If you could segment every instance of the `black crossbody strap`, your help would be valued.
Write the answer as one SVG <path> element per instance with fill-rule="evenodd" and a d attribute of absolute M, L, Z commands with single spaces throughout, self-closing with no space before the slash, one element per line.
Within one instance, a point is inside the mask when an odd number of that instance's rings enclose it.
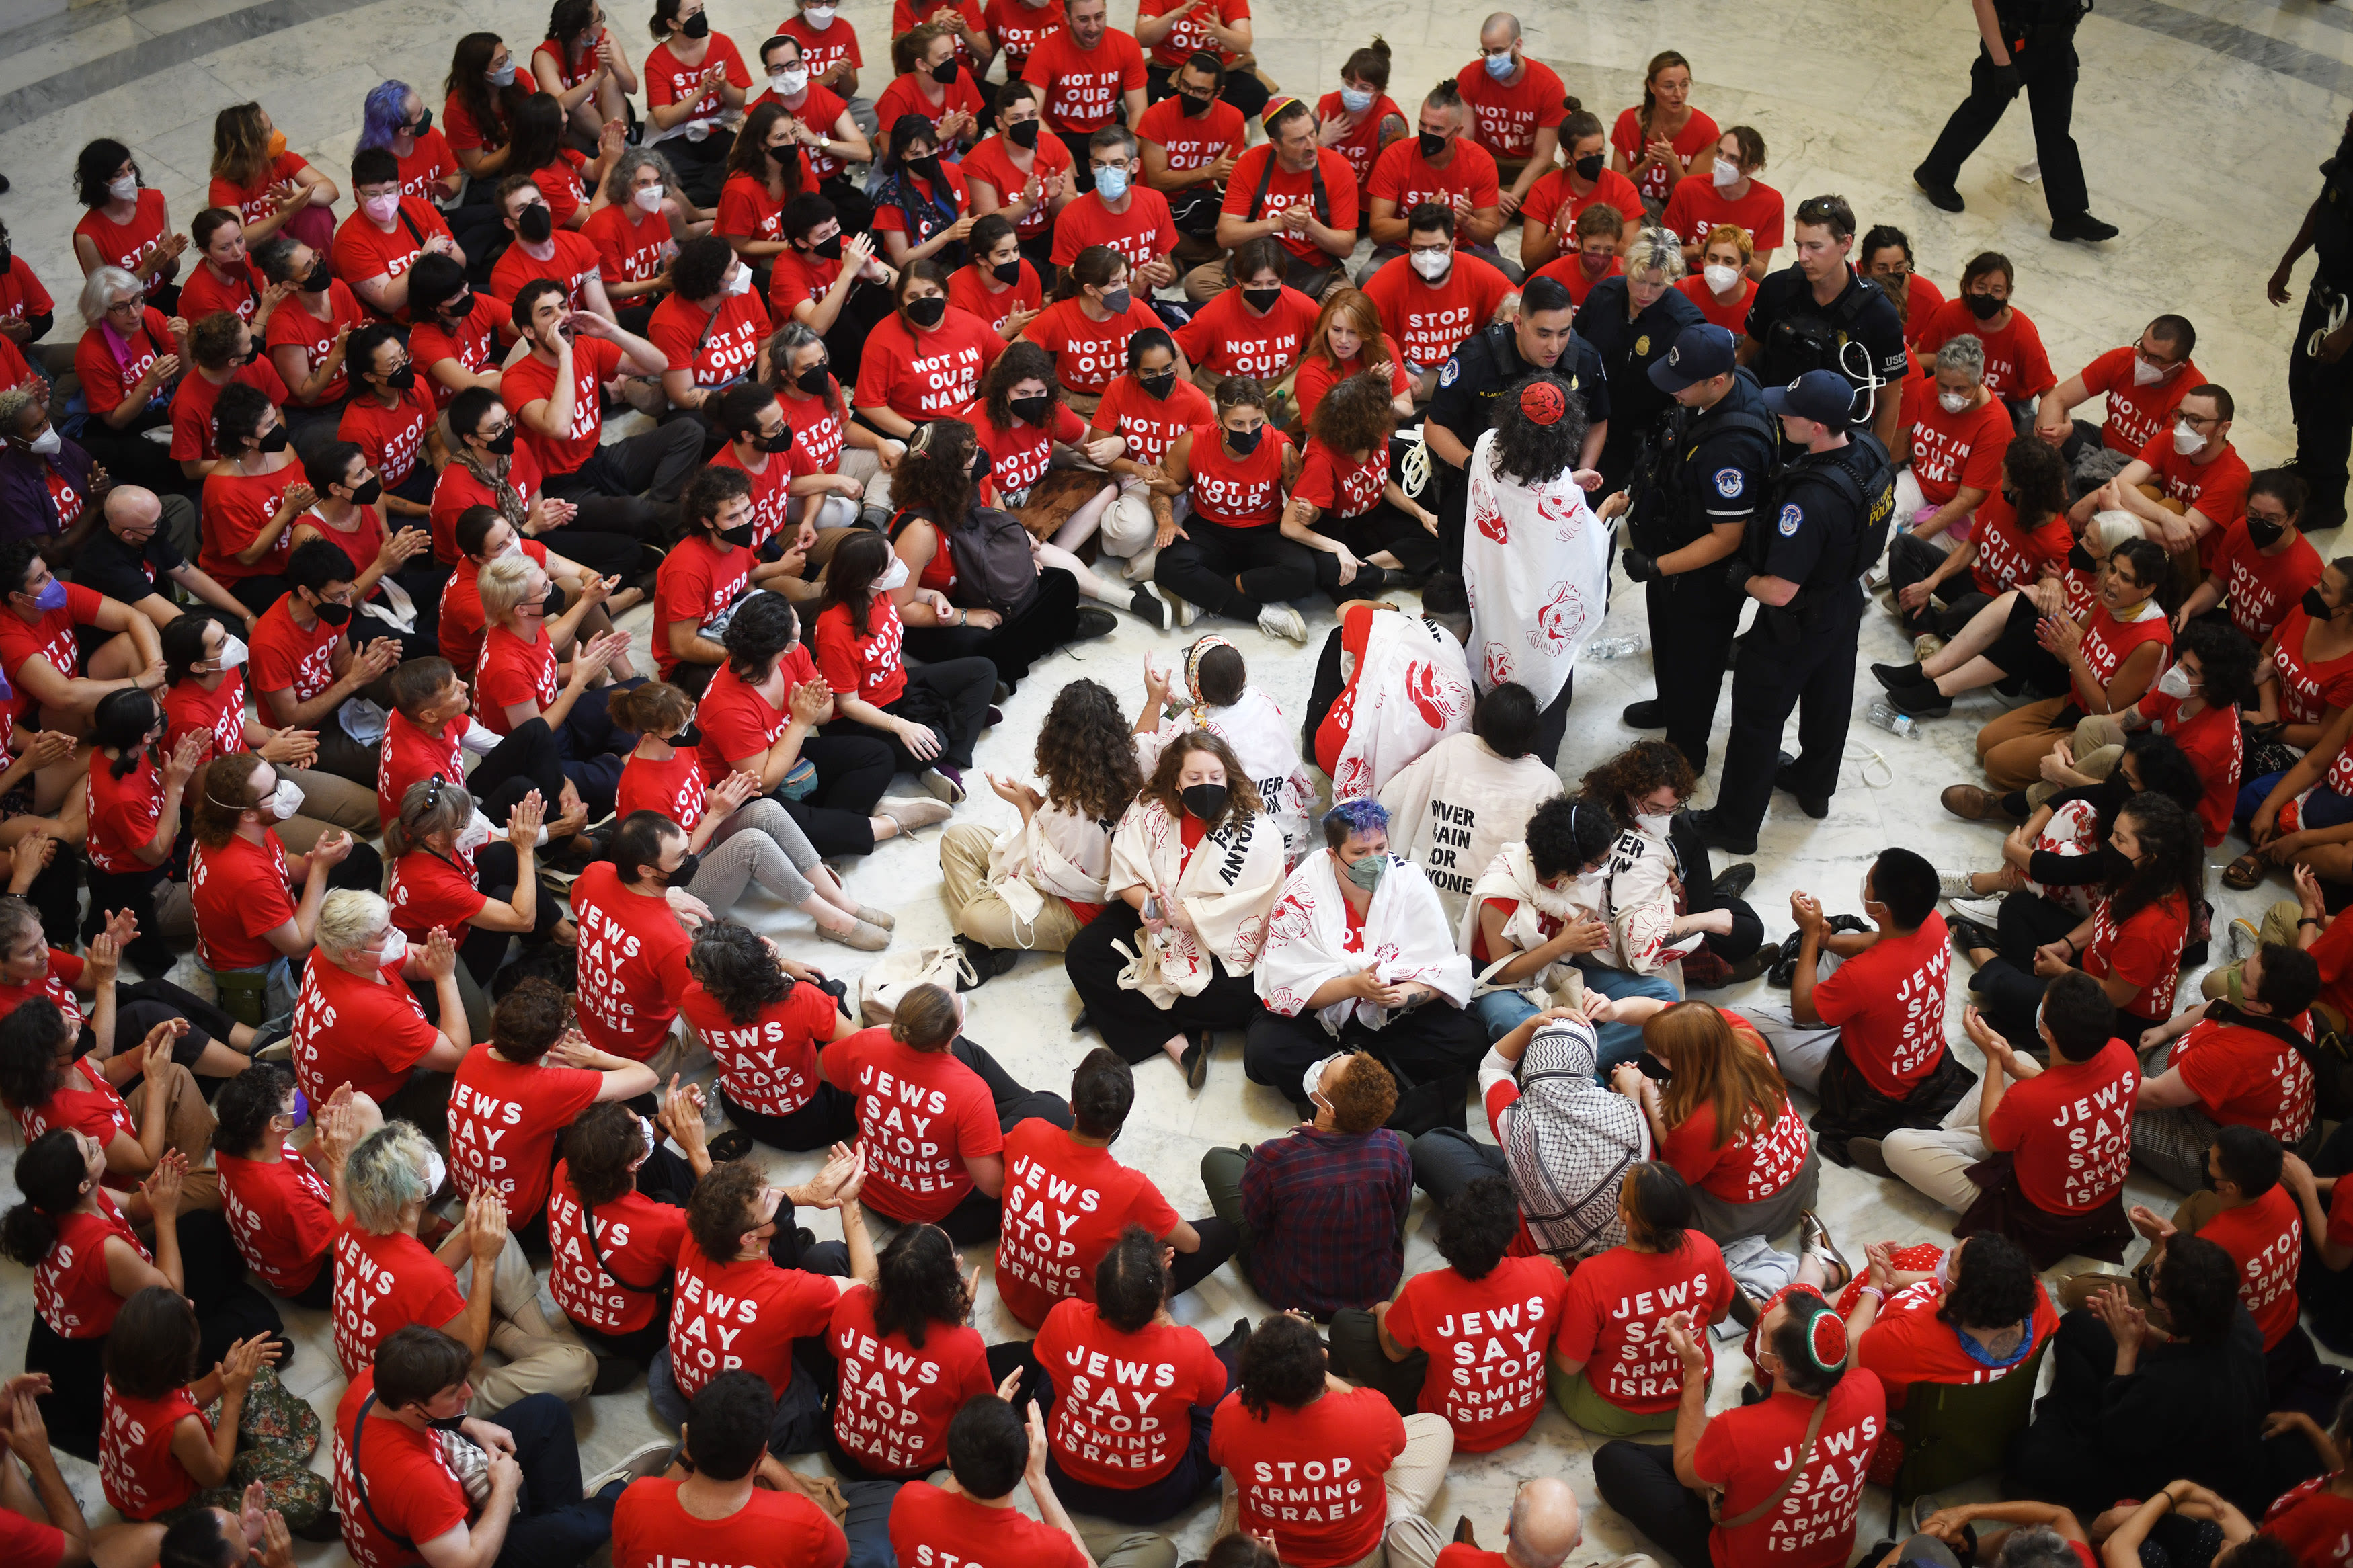
<path fill-rule="evenodd" d="M 371 1523 L 376 1531 L 402 1551 L 413 1552 L 417 1550 L 415 1542 L 386 1526 L 373 1508 L 367 1490 L 362 1467 L 362 1437 L 369 1413 L 377 1402 L 377 1395 L 371 1392 L 355 1417 L 351 1436 L 351 1466 L 353 1488 Z"/>

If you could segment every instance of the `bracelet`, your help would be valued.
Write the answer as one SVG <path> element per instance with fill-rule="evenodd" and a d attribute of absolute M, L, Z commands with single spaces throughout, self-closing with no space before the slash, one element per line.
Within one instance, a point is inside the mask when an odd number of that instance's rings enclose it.
<path fill-rule="evenodd" d="M 1884 1307 L 1887 1293 L 1880 1288 L 1866 1284 L 1859 1288 L 1859 1294 L 1872 1297 L 1878 1305 Z"/>
<path fill-rule="evenodd" d="M 2062 940 L 2067 943 L 2070 958 L 2080 955 L 2081 951 L 2073 941 L 2071 936 L 2064 936 Z"/>
<path fill-rule="evenodd" d="M 2324 924 L 2323 921 L 2316 917 L 2306 917 L 2298 919 L 2296 925 L 2300 928 L 2306 926 L 2319 926 Z"/>

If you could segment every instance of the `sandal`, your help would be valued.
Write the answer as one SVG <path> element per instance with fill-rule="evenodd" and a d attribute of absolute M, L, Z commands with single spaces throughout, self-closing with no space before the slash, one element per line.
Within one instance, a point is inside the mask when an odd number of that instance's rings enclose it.
<path fill-rule="evenodd" d="M 2221 873 L 2221 879 L 2226 888 L 2241 891 L 2252 889 L 2265 879 L 2270 869 L 2268 862 L 2260 852 L 2252 851 L 2236 858 Z"/>
<path fill-rule="evenodd" d="M 1823 1289 L 1825 1296 L 1833 1296 L 1854 1278 L 1854 1271 L 1834 1243 L 1824 1223 L 1814 1211 L 1808 1209 L 1800 1213 L 1800 1255 L 1809 1250 L 1820 1253 L 1828 1268 L 1836 1271 L 1838 1278 L 1825 1280 Z"/>

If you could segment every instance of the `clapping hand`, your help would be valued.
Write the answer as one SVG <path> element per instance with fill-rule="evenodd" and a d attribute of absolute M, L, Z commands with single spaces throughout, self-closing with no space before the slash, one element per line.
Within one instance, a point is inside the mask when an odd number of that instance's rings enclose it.
<path fill-rule="evenodd" d="M 716 818 L 724 819 L 760 792 L 760 780 L 750 773 L 732 772 L 709 788 L 706 802 L 706 815 Z"/>
<path fill-rule="evenodd" d="M 58 847 L 56 839 L 44 830 L 33 829 L 18 841 L 10 852 L 11 868 L 9 891 L 19 898 L 28 891 L 33 882 L 52 861 Z"/>
<path fill-rule="evenodd" d="M 2146 1311 L 2133 1305 L 2126 1289 L 2119 1284 L 2094 1291 L 2088 1303 L 2094 1314 L 2109 1331 L 2120 1352 L 2137 1352 L 2147 1340 L 2150 1331 Z"/>

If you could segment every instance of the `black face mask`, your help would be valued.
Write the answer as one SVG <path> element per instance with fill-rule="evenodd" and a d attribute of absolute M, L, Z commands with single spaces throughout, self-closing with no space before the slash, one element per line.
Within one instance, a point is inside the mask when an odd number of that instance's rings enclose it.
<path fill-rule="evenodd" d="M 1008 405 L 1016 416 L 1033 426 L 1042 426 L 1049 416 L 1053 401 L 1050 394 L 1030 396 L 1009 398 Z"/>
<path fill-rule="evenodd" d="M 286 426 L 281 424 L 256 439 L 256 448 L 262 453 L 275 453 L 287 449 L 290 438 Z"/>
<path fill-rule="evenodd" d="M 2088 573 L 2095 570 L 2097 563 L 2085 547 L 2079 542 L 2071 547 L 2067 559 L 2072 569 L 2081 572 Z"/>
<path fill-rule="evenodd" d="M 937 84 L 951 84 L 956 80 L 960 68 L 956 61 L 952 58 L 932 68 L 929 74 Z"/>
<path fill-rule="evenodd" d="M 1963 296 L 1972 315 L 1978 321 L 1988 321 L 2000 313 L 2006 307 L 2006 301 L 1986 293 L 1968 293 Z"/>
<path fill-rule="evenodd" d="M 7 276 L 13 269 L 13 244 L 0 242 L 0 276 Z"/>
<path fill-rule="evenodd" d="M 393 390 L 405 392 L 413 388 L 417 381 L 417 374 L 414 363 L 402 366 L 385 377 L 386 385 Z"/>
<path fill-rule="evenodd" d="M 430 131 L 433 121 L 432 111 L 428 109 L 421 110 L 417 121 L 406 130 L 413 138 L 420 138 Z"/>
<path fill-rule="evenodd" d="M 1026 150 L 1034 149 L 1038 143 L 1040 127 L 1040 121 L 1033 119 L 1017 122 L 1007 129 L 1005 134 L 1013 144 Z"/>
<path fill-rule="evenodd" d="M 352 500 L 354 505 L 365 507 L 375 505 L 384 492 L 380 475 L 372 478 L 353 492 Z"/>
<path fill-rule="evenodd" d="M 827 260 L 839 260 L 843 247 L 843 237 L 838 233 L 812 247 L 813 254 Z"/>
<path fill-rule="evenodd" d="M 1443 133 L 1418 132 L 1419 151 L 1424 159 L 1435 158 L 1444 151 L 1449 139 Z"/>
<path fill-rule="evenodd" d="M 504 458 L 512 455 L 515 447 L 517 437 L 517 429 L 511 424 L 498 437 L 486 442 L 487 450 L 495 457 Z"/>
<path fill-rule="evenodd" d="M 1228 786 L 1217 784 L 1201 784 L 1184 788 L 1180 793 L 1182 804 L 1188 814 L 1205 822 L 1213 821 L 1220 817 L 1225 810 L 1229 795 Z"/>
<path fill-rule="evenodd" d="M 797 166 L 801 153 L 801 148 L 797 143 L 789 142 L 780 145 L 771 145 L 765 149 L 768 158 L 781 169 L 790 169 Z"/>
<path fill-rule="evenodd" d="M 795 376 L 795 384 L 802 391 L 813 396 L 819 396 L 825 394 L 829 377 L 828 368 L 823 363 L 810 366 Z"/>
<path fill-rule="evenodd" d="M 993 458 L 987 446 L 976 446 L 971 471 L 971 481 L 976 487 L 993 473 Z"/>
<path fill-rule="evenodd" d="M 1574 170 L 1578 177 L 1588 183 L 1596 182 L 1604 169 L 1605 159 L 1603 154 L 1597 153 L 1575 159 Z"/>
<path fill-rule="evenodd" d="M 554 618 L 562 616 L 568 605 L 566 595 L 561 585 L 551 581 L 547 588 L 542 612 L 544 618 Z"/>
<path fill-rule="evenodd" d="M 551 209 L 543 203 L 534 203 L 522 211 L 515 219 L 516 231 L 520 239 L 532 244 L 545 244 L 552 236 L 554 222 Z"/>
<path fill-rule="evenodd" d="M 683 889 L 690 885 L 701 868 L 702 858 L 700 853 L 691 852 L 684 856 L 678 866 L 664 878 L 664 885 L 669 888 Z"/>
<path fill-rule="evenodd" d="M 316 259 L 309 274 L 300 283 L 301 291 L 308 293 L 319 293 L 327 291 L 332 281 L 332 275 L 325 261 Z"/>
<path fill-rule="evenodd" d="M 924 179 L 936 182 L 939 177 L 940 161 L 937 153 L 906 159 L 906 168 Z"/>
<path fill-rule="evenodd" d="M 772 455 L 788 452 L 793 447 L 795 440 L 795 430 L 787 424 L 775 436 L 754 437 L 754 444 L 762 452 Z"/>
<path fill-rule="evenodd" d="M 905 308 L 909 319 L 920 327 L 927 329 L 937 326 L 944 319 L 947 307 L 947 300 L 942 296 L 934 295 L 911 301 Z"/>
<path fill-rule="evenodd" d="M 1202 118 L 1208 114 L 1215 101 L 1214 98 L 1197 98 L 1189 94 L 1178 94 L 1184 116 L 1188 119 Z"/>
<path fill-rule="evenodd" d="M 1018 284 L 1022 264 L 1021 260 L 1018 258 L 1013 261 L 993 265 L 991 271 L 997 281 L 1009 286 Z"/>
<path fill-rule="evenodd" d="M 1165 400 L 1172 395 L 1176 378 L 1173 369 L 1156 374 L 1138 377 L 1139 385 L 1150 395 L 1160 400 Z"/>
<path fill-rule="evenodd" d="M 1282 289 L 1279 284 L 1276 288 L 1245 288 L 1240 290 L 1245 302 L 1252 311 L 1262 314 L 1271 310 L 1280 300 Z"/>
<path fill-rule="evenodd" d="M 2286 523 L 2258 517 L 2249 512 L 2246 517 L 2246 526 L 2250 540 L 2259 550 L 2267 549 L 2277 543 L 2286 531 Z"/>
<path fill-rule="evenodd" d="M 461 321 L 470 317 L 474 309 L 475 298 L 469 288 L 455 297 L 443 302 L 438 309 L 438 313 L 452 322 Z"/>
<path fill-rule="evenodd" d="M 2299 603 L 2309 617 L 2316 621 L 2324 621 L 2328 619 L 2333 611 L 2321 594 L 2318 586 L 2306 589 Z"/>
<path fill-rule="evenodd" d="M 699 12 L 682 23 L 680 30 L 686 37 L 691 38 L 702 38 L 708 36 L 711 29 L 707 13 Z"/>
<path fill-rule="evenodd" d="M 257 362 L 262 353 L 262 342 L 259 337 L 254 337 L 249 340 L 248 348 L 236 362 L 240 364 L 248 364 Z"/>
<path fill-rule="evenodd" d="M 1224 438 L 1232 450 L 1240 456 L 1250 456 L 1255 452 L 1261 441 L 1264 432 L 1264 426 L 1246 432 L 1226 431 Z"/>
<path fill-rule="evenodd" d="M 754 524 L 747 523 L 737 527 L 720 531 L 717 535 L 718 539 L 729 546 L 747 549 L 753 542 Z"/>
<path fill-rule="evenodd" d="M 314 613 L 321 621 L 332 626 L 342 626 L 351 620 L 352 609 L 348 606 L 330 602 L 322 602 L 312 606 Z"/>

